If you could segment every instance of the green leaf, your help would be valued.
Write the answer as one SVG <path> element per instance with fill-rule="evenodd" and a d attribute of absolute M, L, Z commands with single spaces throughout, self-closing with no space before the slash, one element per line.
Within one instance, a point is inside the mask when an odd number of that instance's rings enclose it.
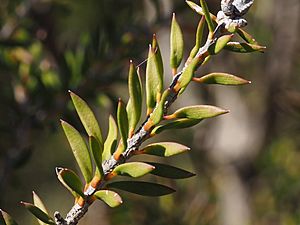
<path fill-rule="evenodd" d="M 0 224 L 7 225 L 18 225 L 12 217 L 6 212 L 1 209 L 0 210 Z"/>
<path fill-rule="evenodd" d="M 29 211 L 38 219 L 43 222 L 47 224 L 50 224 L 55 225 L 55 224 L 52 218 L 44 212 L 41 209 L 30 203 L 25 202 L 21 202 L 22 205 L 26 207 L 28 211 Z"/>
<path fill-rule="evenodd" d="M 108 160 L 111 156 L 113 152 L 115 149 L 117 142 L 118 128 L 114 119 L 110 114 L 109 119 L 109 125 L 107 137 L 104 143 L 104 149 L 102 155 L 102 160 Z"/>
<path fill-rule="evenodd" d="M 196 39 L 194 48 L 191 50 L 189 58 L 190 59 L 194 58 L 198 52 L 201 46 L 203 35 L 204 28 L 205 22 L 205 18 L 206 17 L 202 16 L 198 24 L 197 30 L 196 33 Z"/>
<path fill-rule="evenodd" d="M 92 136 L 96 137 L 100 144 L 102 145 L 103 143 L 102 137 L 101 130 L 93 112 L 92 111 L 85 101 L 82 99 L 77 95 L 70 91 L 69 91 L 72 100 L 76 110 L 85 129 L 88 135 L 88 136 Z"/>
<path fill-rule="evenodd" d="M 169 116 L 164 117 L 168 119 L 176 118 L 180 118 L 197 119 L 202 119 L 214 117 L 223 114 L 228 113 L 229 111 L 214 106 L 206 105 L 197 105 L 193 106 L 190 106 L 182 108 L 178 110 L 173 114 Z"/>
<path fill-rule="evenodd" d="M 155 167 L 154 167 L 151 165 L 145 163 L 139 162 L 128 162 L 130 163 L 125 163 L 117 166 L 113 171 L 113 173 L 115 173 L 119 175 L 134 177 L 139 177 L 143 176 L 148 173 L 152 171 Z"/>
<path fill-rule="evenodd" d="M 126 109 L 127 111 L 129 124 L 130 134 L 133 134 L 134 131 L 138 122 L 139 122 L 141 116 L 142 104 L 142 98 L 141 81 L 139 76 L 131 60 L 130 62 L 129 74 L 128 78 L 129 96 L 129 100 Z"/>
<path fill-rule="evenodd" d="M 235 52 L 240 53 L 244 53 L 257 52 L 255 51 L 261 52 L 263 53 L 267 47 L 258 45 L 245 43 L 233 42 L 229 42 L 224 48 L 224 49 Z"/>
<path fill-rule="evenodd" d="M 248 43 L 256 45 L 258 45 L 258 43 L 251 35 L 241 28 L 240 27 L 237 31 L 237 32 L 239 35 L 241 37 Z"/>
<path fill-rule="evenodd" d="M 172 142 L 158 142 L 160 143 L 156 143 L 150 144 L 148 145 L 138 152 L 138 153 L 145 154 L 154 155 L 163 157 L 167 157 L 181 153 L 188 151 L 190 148 L 180 144 Z"/>
<path fill-rule="evenodd" d="M 152 49 L 154 50 L 155 54 L 156 63 L 157 65 L 159 74 L 163 80 L 163 75 L 164 71 L 162 58 L 160 49 L 157 38 L 156 39 L 156 34 L 153 34 L 152 43 Z"/>
<path fill-rule="evenodd" d="M 117 182 L 111 183 L 107 185 L 109 188 L 114 188 L 122 190 L 136 194 L 144 196 L 161 196 L 173 193 L 175 190 L 169 187 L 159 184 L 146 182 L 138 181 L 121 181 Z"/>
<path fill-rule="evenodd" d="M 184 70 L 178 81 L 179 86 L 181 89 L 179 93 L 182 94 L 185 89 L 190 82 L 193 76 L 195 71 L 196 71 L 198 66 L 201 60 L 202 62 L 203 60 L 204 59 L 197 57 L 195 57 L 188 65 Z"/>
<path fill-rule="evenodd" d="M 166 90 L 165 90 L 158 105 L 157 106 L 154 110 L 152 114 L 151 113 L 150 118 L 151 120 L 153 125 L 155 125 L 159 123 L 162 119 L 163 117 L 164 107 L 166 100 L 170 93 L 170 90 L 168 89 Z"/>
<path fill-rule="evenodd" d="M 182 119 L 178 119 L 174 120 L 162 125 L 160 125 L 156 127 L 152 130 L 151 134 L 158 134 L 162 132 L 163 131 L 173 129 L 181 129 L 191 127 L 195 125 L 196 125 L 202 121 L 200 118 L 200 120 L 196 119 L 190 119 L 184 118 Z"/>
<path fill-rule="evenodd" d="M 128 119 L 127 112 L 124 105 L 123 101 L 120 99 L 119 98 L 117 113 L 117 119 L 119 131 L 124 148 L 125 150 L 127 146 L 128 133 L 129 131 Z"/>
<path fill-rule="evenodd" d="M 80 179 L 77 175 L 76 173 L 71 170 L 66 168 L 56 167 L 56 173 L 60 182 L 70 191 L 75 198 L 79 197 L 80 196 L 84 198 L 83 187 L 82 183 Z"/>
<path fill-rule="evenodd" d="M 184 44 L 183 39 L 183 35 L 180 27 L 177 21 L 176 20 L 175 13 L 173 13 L 172 21 L 171 25 L 170 42 L 170 65 L 172 69 L 177 69 L 179 66 L 182 60 L 183 56 Z"/>
<path fill-rule="evenodd" d="M 92 164 L 90 156 L 88 149 L 84 140 L 78 131 L 72 126 L 66 122 L 62 120 L 61 119 L 61 123 L 64 131 L 72 150 L 76 160 L 83 175 L 86 182 L 88 183 L 92 178 L 92 173 L 93 169 L 92 168 Z"/>
<path fill-rule="evenodd" d="M 96 138 L 92 136 L 90 136 L 89 139 L 89 145 L 96 165 L 96 172 L 100 179 L 103 175 L 102 160 L 102 151 L 103 151 L 102 147 Z"/>
<path fill-rule="evenodd" d="M 251 82 L 242 78 L 235 76 L 231 74 L 225 73 L 212 73 L 208 74 L 199 78 L 194 78 L 193 81 L 195 81 L 199 83 L 209 84 L 213 84 L 230 85 L 240 85 L 247 84 L 251 83 Z"/>
<path fill-rule="evenodd" d="M 163 72 L 161 62 L 161 57 L 158 50 L 159 50 L 157 42 L 155 42 L 157 46 L 155 47 L 150 45 L 149 48 L 148 58 L 146 70 L 146 95 L 147 115 L 149 115 L 150 114 L 156 105 L 156 103 L 160 101 L 161 96 L 163 88 Z"/>
<path fill-rule="evenodd" d="M 231 39 L 233 36 L 233 34 L 228 34 L 230 35 L 224 35 L 217 39 L 216 43 L 210 46 L 208 50 L 211 55 L 214 55 L 219 53 L 226 45 Z"/>
<path fill-rule="evenodd" d="M 107 204 L 108 206 L 112 207 L 116 207 L 123 203 L 122 199 L 119 194 L 113 191 L 109 190 L 98 190 L 100 191 L 96 191 L 94 194 L 95 197 L 100 200 Z"/>
<path fill-rule="evenodd" d="M 44 204 L 38 195 L 34 192 L 32 192 L 33 196 L 33 202 L 35 206 L 39 208 L 44 212 L 47 214 L 49 214 Z M 42 222 L 44 221 L 38 220 L 38 222 L 40 225 L 44 225 L 47 223 Z"/>
<path fill-rule="evenodd" d="M 202 8 L 198 5 L 191 1 L 186 1 L 186 2 L 194 11 L 203 16 L 204 16 L 204 12 Z M 216 21 L 217 17 L 216 19 L 216 16 L 211 13 L 210 12 L 210 16 L 213 21 Z"/>
<path fill-rule="evenodd" d="M 200 4 L 202 8 L 204 14 L 208 27 L 210 33 L 213 33 L 214 31 L 214 25 L 212 20 L 210 14 L 208 7 L 205 0 L 200 0 Z"/>
<path fill-rule="evenodd" d="M 179 168 L 172 166 L 164 164 L 152 162 L 144 162 L 154 166 L 156 168 L 150 172 L 153 174 L 162 177 L 174 179 L 182 179 L 189 178 L 193 176 L 195 176 L 195 174 Z"/>

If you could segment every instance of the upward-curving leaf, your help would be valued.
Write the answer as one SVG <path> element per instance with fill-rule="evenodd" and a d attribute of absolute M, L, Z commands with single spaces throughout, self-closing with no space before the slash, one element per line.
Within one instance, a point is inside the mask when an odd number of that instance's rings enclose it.
<path fill-rule="evenodd" d="M 32 193 L 33 195 L 33 202 L 35 206 L 39 208 L 44 212 L 47 214 L 48 214 L 48 212 L 44 204 L 38 195 L 33 191 Z M 39 224 L 42 225 L 44 225 L 47 224 L 42 221 L 38 219 Z"/>
<path fill-rule="evenodd" d="M 46 213 L 36 206 L 30 203 L 25 202 L 21 202 L 21 204 L 27 208 L 28 210 L 29 211 L 38 219 L 43 222 L 47 224 L 55 225 L 54 220 Z"/>
<path fill-rule="evenodd" d="M 132 136 L 136 127 L 136 126 L 139 121 L 141 116 L 142 104 L 142 97 L 141 80 L 132 62 L 133 61 L 130 61 L 130 65 L 128 78 L 129 96 L 129 100 L 126 108 L 128 116 L 129 126 L 129 135 Z"/>
<path fill-rule="evenodd" d="M 6 212 L 1 209 L 0 210 L 0 224 L 3 225 L 1 224 L 6 225 L 18 225 L 14 219 Z"/>
<path fill-rule="evenodd" d="M 109 190 L 98 190 L 100 191 L 96 191 L 94 194 L 95 197 L 100 200 L 107 204 L 108 206 L 112 207 L 116 207 L 122 204 L 122 199 L 119 194 L 113 191 Z"/>
<path fill-rule="evenodd" d="M 72 126 L 66 122 L 62 120 L 61 119 L 61 123 L 64 131 L 69 143 L 76 160 L 83 175 L 86 182 L 88 183 L 92 178 L 92 173 L 93 169 L 92 168 L 92 164 L 90 156 L 89 151 L 84 140 L 78 131 Z"/>
<path fill-rule="evenodd" d="M 175 14 L 174 12 L 173 14 L 171 26 L 170 41 L 170 65 L 174 72 L 172 73 L 175 74 L 176 74 L 176 70 L 179 66 L 182 60 L 183 56 L 184 45 L 182 32 L 180 27 L 176 19 Z"/>
<path fill-rule="evenodd" d="M 76 110 L 85 129 L 88 135 L 88 136 L 92 136 L 96 137 L 100 144 L 102 145 L 103 143 L 102 137 L 101 130 L 94 114 L 90 108 L 84 100 L 74 93 L 70 91 L 69 91 L 74 105 Z"/>
<path fill-rule="evenodd" d="M 90 149 L 92 153 L 93 157 L 96 167 L 96 177 L 97 175 L 99 179 L 103 176 L 102 159 L 102 154 L 103 150 L 102 147 L 96 138 L 92 136 L 90 136 L 89 139 L 89 143 Z"/>
<path fill-rule="evenodd" d="M 108 160 L 111 156 L 116 147 L 117 143 L 118 129 L 117 125 L 113 117 L 110 114 L 109 119 L 109 125 L 107 137 L 104 143 L 104 149 L 102 155 L 102 160 Z"/>
<path fill-rule="evenodd" d="M 147 111 L 147 115 L 150 115 L 156 105 L 156 103 L 160 101 L 163 89 L 163 69 L 161 57 L 159 51 L 159 47 L 157 41 L 154 41 L 156 42 L 152 42 L 157 46 L 149 45 L 149 50 L 147 63 L 146 72 L 146 99 Z"/>
<path fill-rule="evenodd" d="M 117 119 L 119 131 L 121 138 L 124 150 L 125 148 L 126 150 L 127 144 L 128 134 L 129 130 L 128 121 L 128 117 L 126 109 L 122 100 L 120 99 L 119 99 L 117 111 Z"/>
<path fill-rule="evenodd" d="M 226 73 L 222 73 L 218 72 L 219 73 L 211 73 L 201 77 L 197 78 L 193 78 L 193 81 L 200 83 L 208 84 L 212 84 L 229 85 L 237 85 L 250 84 L 251 82 L 242 78 L 235 76 L 231 74 Z"/>
<path fill-rule="evenodd" d="M 84 198 L 85 197 L 83 191 L 83 186 L 80 179 L 77 175 L 76 173 L 71 170 L 66 168 L 56 167 L 56 173 L 59 180 L 71 193 L 75 198 L 78 198 L 80 196 Z"/>

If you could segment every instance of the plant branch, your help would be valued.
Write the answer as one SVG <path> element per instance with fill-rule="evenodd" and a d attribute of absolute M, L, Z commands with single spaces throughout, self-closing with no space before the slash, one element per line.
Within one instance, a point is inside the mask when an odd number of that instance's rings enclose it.
<path fill-rule="evenodd" d="M 84 194 L 86 195 L 86 197 L 83 206 L 81 206 L 77 203 L 73 206 L 67 215 L 65 219 L 61 216 L 59 212 L 55 212 L 54 216 L 56 225 L 76 225 L 79 221 L 86 213 L 92 201 L 92 195 L 98 190 L 104 187 L 105 183 L 106 183 L 105 178 L 115 167 L 121 164 L 126 162 L 139 148 L 144 141 L 150 137 L 150 134 L 154 127 L 155 126 L 149 126 L 150 116 L 148 116 L 145 121 L 135 133 L 132 137 L 127 140 L 127 147 L 125 151 L 116 160 L 114 155 L 109 159 L 103 162 L 102 165 L 104 173 L 104 179 L 96 188 L 88 187 Z M 220 21 L 213 33 L 213 35 L 208 37 L 205 45 L 201 47 L 195 57 L 204 58 L 199 63 L 198 68 L 202 64 L 205 58 L 210 55 L 209 50 L 210 46 L 216 43 L 217 39 L 226 34 L 226 29 L 224 29 L 226 25 L 226 21 L 220 19 Z M 187 67 L 189 63 L 188 59 L 183 69 L 174 76 L 172 81 L 168 88 L 170 91 L 169 95 L 168 95 L 164 104 L 164 115 L 166 115 L 168 110 L 173 103 L 177 99 L 179 92 L 175 87 L 183 73 Z"/>

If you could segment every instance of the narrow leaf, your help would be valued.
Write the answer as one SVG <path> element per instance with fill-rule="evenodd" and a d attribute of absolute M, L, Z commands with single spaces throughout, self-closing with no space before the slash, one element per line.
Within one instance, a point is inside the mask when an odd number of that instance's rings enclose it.
<path fill-rule="evenodd" d="M 214 55 L 219 53 L 226 45 L 231 39 L 233 36 L 233 34 L 228 34 L 230 35 L 225 35 L 220 37 L 220 38 L 217 39 L 216 43 L 210 46 L 208 50 L 211 55 Z"/>
<path fill-rule="evenodd" d="M 137 153 L 139 153 L 153 155 L 164 157 L 168 157 L 174 155 L 188 151 L 190 148 L 180 144 L 172 142 L 161 142 L 159 143 L 155 143 L 148 145 Z"/>
<path fill-rule="evenodd" d="M 159 184 L 146 182 L 138 181 L 121 181 L 117 182 L 111 183 L 107 185 L 109 188 L 114 188 L 122 190 L 136 194 L 146 196 L 161 196 L 173 193 L 175 190 L 169 187 Z"/>
<path fill-rule="evenodd" d="M 196 119 L 190 119 L 185 118 L 181 119 L 178 119 L 170 121 L 168 123 L 161 125 L 158 126 L 153 129 L 151 133 L 152 135 L 154 134 L 158 134 L 162 132 L 163 131 L 173 129 L 181 129 L 191 127 L 196 125 L 202 121 L 200 118 L 200 120 Z"/>
<path fill-rule="evenodd" d="M 70 91 L 70 94 L 74 105 L 76 110 L 85 129 L 88 135 L 88 136 L 92 136 L 96 137 L 100 144 L 102 145 L 103 142 L 102 137 L 101 130 L 93 112 L 92 111 L 85 101 L 82 99 L 77 95 Z"/>
<path fill-rule="evenodd" d="M 241 37 L 248 43 L 256 45 L 258 45 L 258 43 L 251 35 L 241 28 L 240 27 L 237 31 L 237 32 L 239 35 Z"/>
<path fill-rule="evenodd" d="M 102 201 L 107 204 L 107 205 L 111 207 L 116 207 L 123 203 L 122 199 L 119 194 L 113 191 L 109 190 L 101 190 L 96 192 L 95 191 L 94 195 L 96 198 Z"/>
<path fill-rule="evenodd" d="M 200 4 L 202 8 L 204 14 L 208 27 L 210 33 L 213 33 L 214 31 L 214 25 L 212 20 L 210 14 L 208 7 L 205 0 L 200 0 Z"/>
<path fill-rule="evenodd" d="M 119 175 L 134 177 L 139 177 L 143 176 L 148 173 L 152 171 L 155 167 L 151 165 L 145 163 L 139 162 L 128 162 L 130 163 L 125 163 L 117 166 L 113 171 L 113 173 L 115 173 Z"/>
<path fill-rule="evenodd" d="M 140 120 L 142 107 L 142 98 L 141 81 L 139 76 L 131 60 L 130 63 L 129 74 L 128 78 L 129 96 L 129 100 L 126 108 L 128 116 L 129 126 L 130 132 L 129 130 L 130 135 L 130 137 L 133 133 L 139 120 Z"/>
<path fill-rule="evenodd" d="M 6 212 L 0 209 L 0 224 L 7 225 L 18 225 L 12 217 Z"/>
<path fill-rule="evenodd" d="M 43 222 L 47 224 L 50 224 L 55 225 L 55 224 L 52 218 L 44 212 L 41 209 L 30 203 L 25 202 L 21 202 L 21 204 L 27 208 L 27 210 L 28 210 L 38 219 Z"/>
<path fill-rule="evenodd" d="M 69 143 L 74 155 L 77 162 L 86 182 L 88 183 L 92 178 L 92 164 L 90 156 L 88 149 L 84 140 L 78 131 L 72 126 L 66 122 L 62 120 L 61 119 L 61 123 L 64 131 Z"/>
<path fill-rule="evenodd" d="M 33 202 L 35 206 L 39 208 L 44 212 L 47 214 L 49 214 L 44 204 L 38 195 L 34 192 L 32 192 L 33 196 Z M 42 222 L 44 221 L 38 220 L 38 221 L 40 225 L 44 225 L 47 223 Z"/>
<path fill-rule="evenodd" d="M 128 133 L 129 131 L 128 122 L 128 118 L 127 114 L 123 101 L 120 99 L 119 98 L 117 113 L 117 119 L 119 131 L 124 148 L 125 150 L 127 146 Z"/>
<path fill-rule="evenodd" d="M 102 155 L 102 160 L 108 160 L 111 156 L 116 147 L 117 142 L 118 128 L 114 119 L 110 114 L 109 121 L 109 125 L 107 137 L 104 143 L 104 149 Z"/>
<path fill-rule="evenodd" d="M 186 2 L 194 11 L 203 16 L 204 16 L 204 12 L 202 8 L 198 5 L 191 1 L 186 1 Z M 217 17 L 216 19 L 216 16 L 211 13 L 210 12 L 210 16 L 213 21 L 216 21 Z"/>
<path fill-rule="evenodd" d="M 173 114 L 169 116 L 166 116 L 167 119 L 178 118 L 198 119 L 202 119 L 214 117 L 223 114 L 228 113 L 229 111 L 214 106 L 206 105 L 196 105 L 194 106 L 190 106 L 182 108 L 178 110 Z"/>
<path fill-rule="evenodd" d="M 96 165 L 96 172 L 100 179 L 103 175 L 102 162 L 102 151 L 103 151 L 102 147 L 96 138 L 92 136 L 90 136 L 89 139 L 89 143 L 90 149 L 92 153 L 94 160 L 94 161 Z"/>
<path fill-rule="evenodd" d="M 170 92 L 170 90 L 168 89 L 166 90 L 165 90 L 159 103 L 150 116 L 150 118 L 152 122 L 153 126 L 154 125 L 158 124 L 162 119 L 163 117 L 164 108 L 164 105 L 168 96 L 169 96 Z"/>
<path fill-rule="evenodd" d="M 71 170 L 66 168 L 56 167 L 56 173 L 60 182 L 70 191 L 75 198 L 76 198 L 79 196 L 83 197 L 84 198 L 83 190 L 83 186 L 81 181 L 79 177 Z"/>
<path fill-rule="evenodd" d="M 162 58 L 160 49 L 156 35 L 157 34 L 153 34 L 152 43 L 152 48 L 155 54 L 156 63 L 157 65 L 159 74 L 162 79 L 163 77 L 163 75 L 164 71 Z"/>
<path fill-rule="evenodd" d="M 195 81 L 199 83 L 209 84 L 213 84 L 230 85 L 240 85 L 247 84 L 251 83 L 251 82 L 242 78 L 235 76 L 231 74 L 225 73 L 212 73 L 208 74 L 199 78 L 194 78 L 193 81 Z"/>
<path fill-rule="evenodd" d="M 190 59 L 194 58 L 198 52 L 201 46 L 203 35 L 204 28 L 205 22 L 205 18 L 206 17 L 202 16 L 198 24 L 196 34 L 195 46 L 194 47 L 191 51 L 189 58 Z"/>
<path fill-rule="evenodd" d="M 154 48 L 150 45 L 149 48 L 148 58 L 146 70 L 146 95 L 147 115 L 148 115 L 152 112 L 158 101 L 160 101 L 161 96 L 163 88 L 163 71 L 161 70 L 162 66 L 159 62 L 160 62 L 158 52 L 158 47 Z"/>
<path fill-rule="evenodd" d="M 163 177 L 167 178 L 176 179 L 182 179 L 189 178 L 193 176 L 195 176 L 195 174 L 179 168 L 172 166 L 164 164 L 152 162 L 145 162 L 147 163 L 154 166 L 156 168 L 150 173 L 152 174 Z"/>
<path fill-rule="evenodd" d="M 178 81 L 178 85 L 180 90 L 180 93 L 184 93 L 183 92 L 191 80 L 193 76 L 195 71 L 196 71 L 198 66 L 203 59 L 198 57 L 197 57 L 193 59 L 192 60 L 184 70 Z M 177 89 L 176 91 L 178 91 Z"/>
<path fill-rule="evenodd" d="M 180 27 L 177 21 L 176 20 L 175 13 L 173 13 L 172 21 L 171 25 L 170 42 L 170 65 L 172 69 L 177 69 L 179 66 L 182 60 L 183 56 L 183 51 L 184 45 L 182 32 Z"/>
<path fill-rule="evenodd" d="M 258 45 L 245 43 L 233 42 L 229 42 L 224 48 L 224 49 L 235 52 L 242 53 L 247 53 L 254 52 L 258 51 L 263 53 L 267 47 Z"/>

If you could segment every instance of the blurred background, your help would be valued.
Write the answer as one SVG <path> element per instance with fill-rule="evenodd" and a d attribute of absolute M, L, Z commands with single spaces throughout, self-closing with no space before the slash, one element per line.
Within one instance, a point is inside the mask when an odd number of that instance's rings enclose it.
<path fill-rule="evenodd" d="M 175 11 L 184 34 L 186 57 L 194 44 L 196 26 L 200 17 L 182 0 L 146 0 L 140 1 L 118 0 L 0 0 L 0 194 L 0 207 L 8 212 L 21 224 L 37 224 L 36 220 L 18 203 L 22 200 L 31 202 L 31 191 L 35 191 L 45 202 L 51 213 L 57 210 L 65 215 L 72 205 L 72 197 L 56 179 L 55 166 L 78 169 L 58 120 L 62 117 L 83 132 L 82 126 L 71 103 L 67 90 L 72 90 L 86 100 L 96 113 L 105 135 L 107 130 L 107 119 L 110 113 L 115 115 L 118 96 L 127 99 L 127 74 L 129 58 L 138 64 L 145 60 L 153 32 L 157 34 L 165 65 L 165 75 L 166 85 L 172 79 L 169 67 L 169 38 L 171 15 Z M 115 209 L 110 209 L 100 202 L 93 205 L 80 224 L 123 225 L 167 225 L 249 225 L 289 225 L 300 224 L 300 81 L 300 46 L 298 38 L 300 34 L 300 0 L 256 0 L 246 17 L 249 23 L 246 30 L 252 34 L 260 44 L 268 46 L 266 53 L 236 54 L 225 51 L 215 57 L 196 74 L 200 76 L 210 72 L 229 72 L 253 81 L 251 85 L 238 87 L 222 86 L 204 86 L 192 84 L 173 106 L 173 110 L 185 105 L 198 104 L 213 104 L 230 110 L 230 114 L 206 121 L 190 129 L 167 132 L 160 136 L 159 140 L 180 142 L 191 147 L 192 151 L 185 155 L 168 159 L 170 164 L 195 172 L 197 176 L 184 180 L 172 181 L 160 178 L 150 178 L 178 189 L 175 194 L 159 198 L 142 197 L 121 192 L 125 204 Z M 218 13 L 220 0 L 207 1 L 212 12 Z M 144 76 L 145 64 L 141 69 Z"/>

